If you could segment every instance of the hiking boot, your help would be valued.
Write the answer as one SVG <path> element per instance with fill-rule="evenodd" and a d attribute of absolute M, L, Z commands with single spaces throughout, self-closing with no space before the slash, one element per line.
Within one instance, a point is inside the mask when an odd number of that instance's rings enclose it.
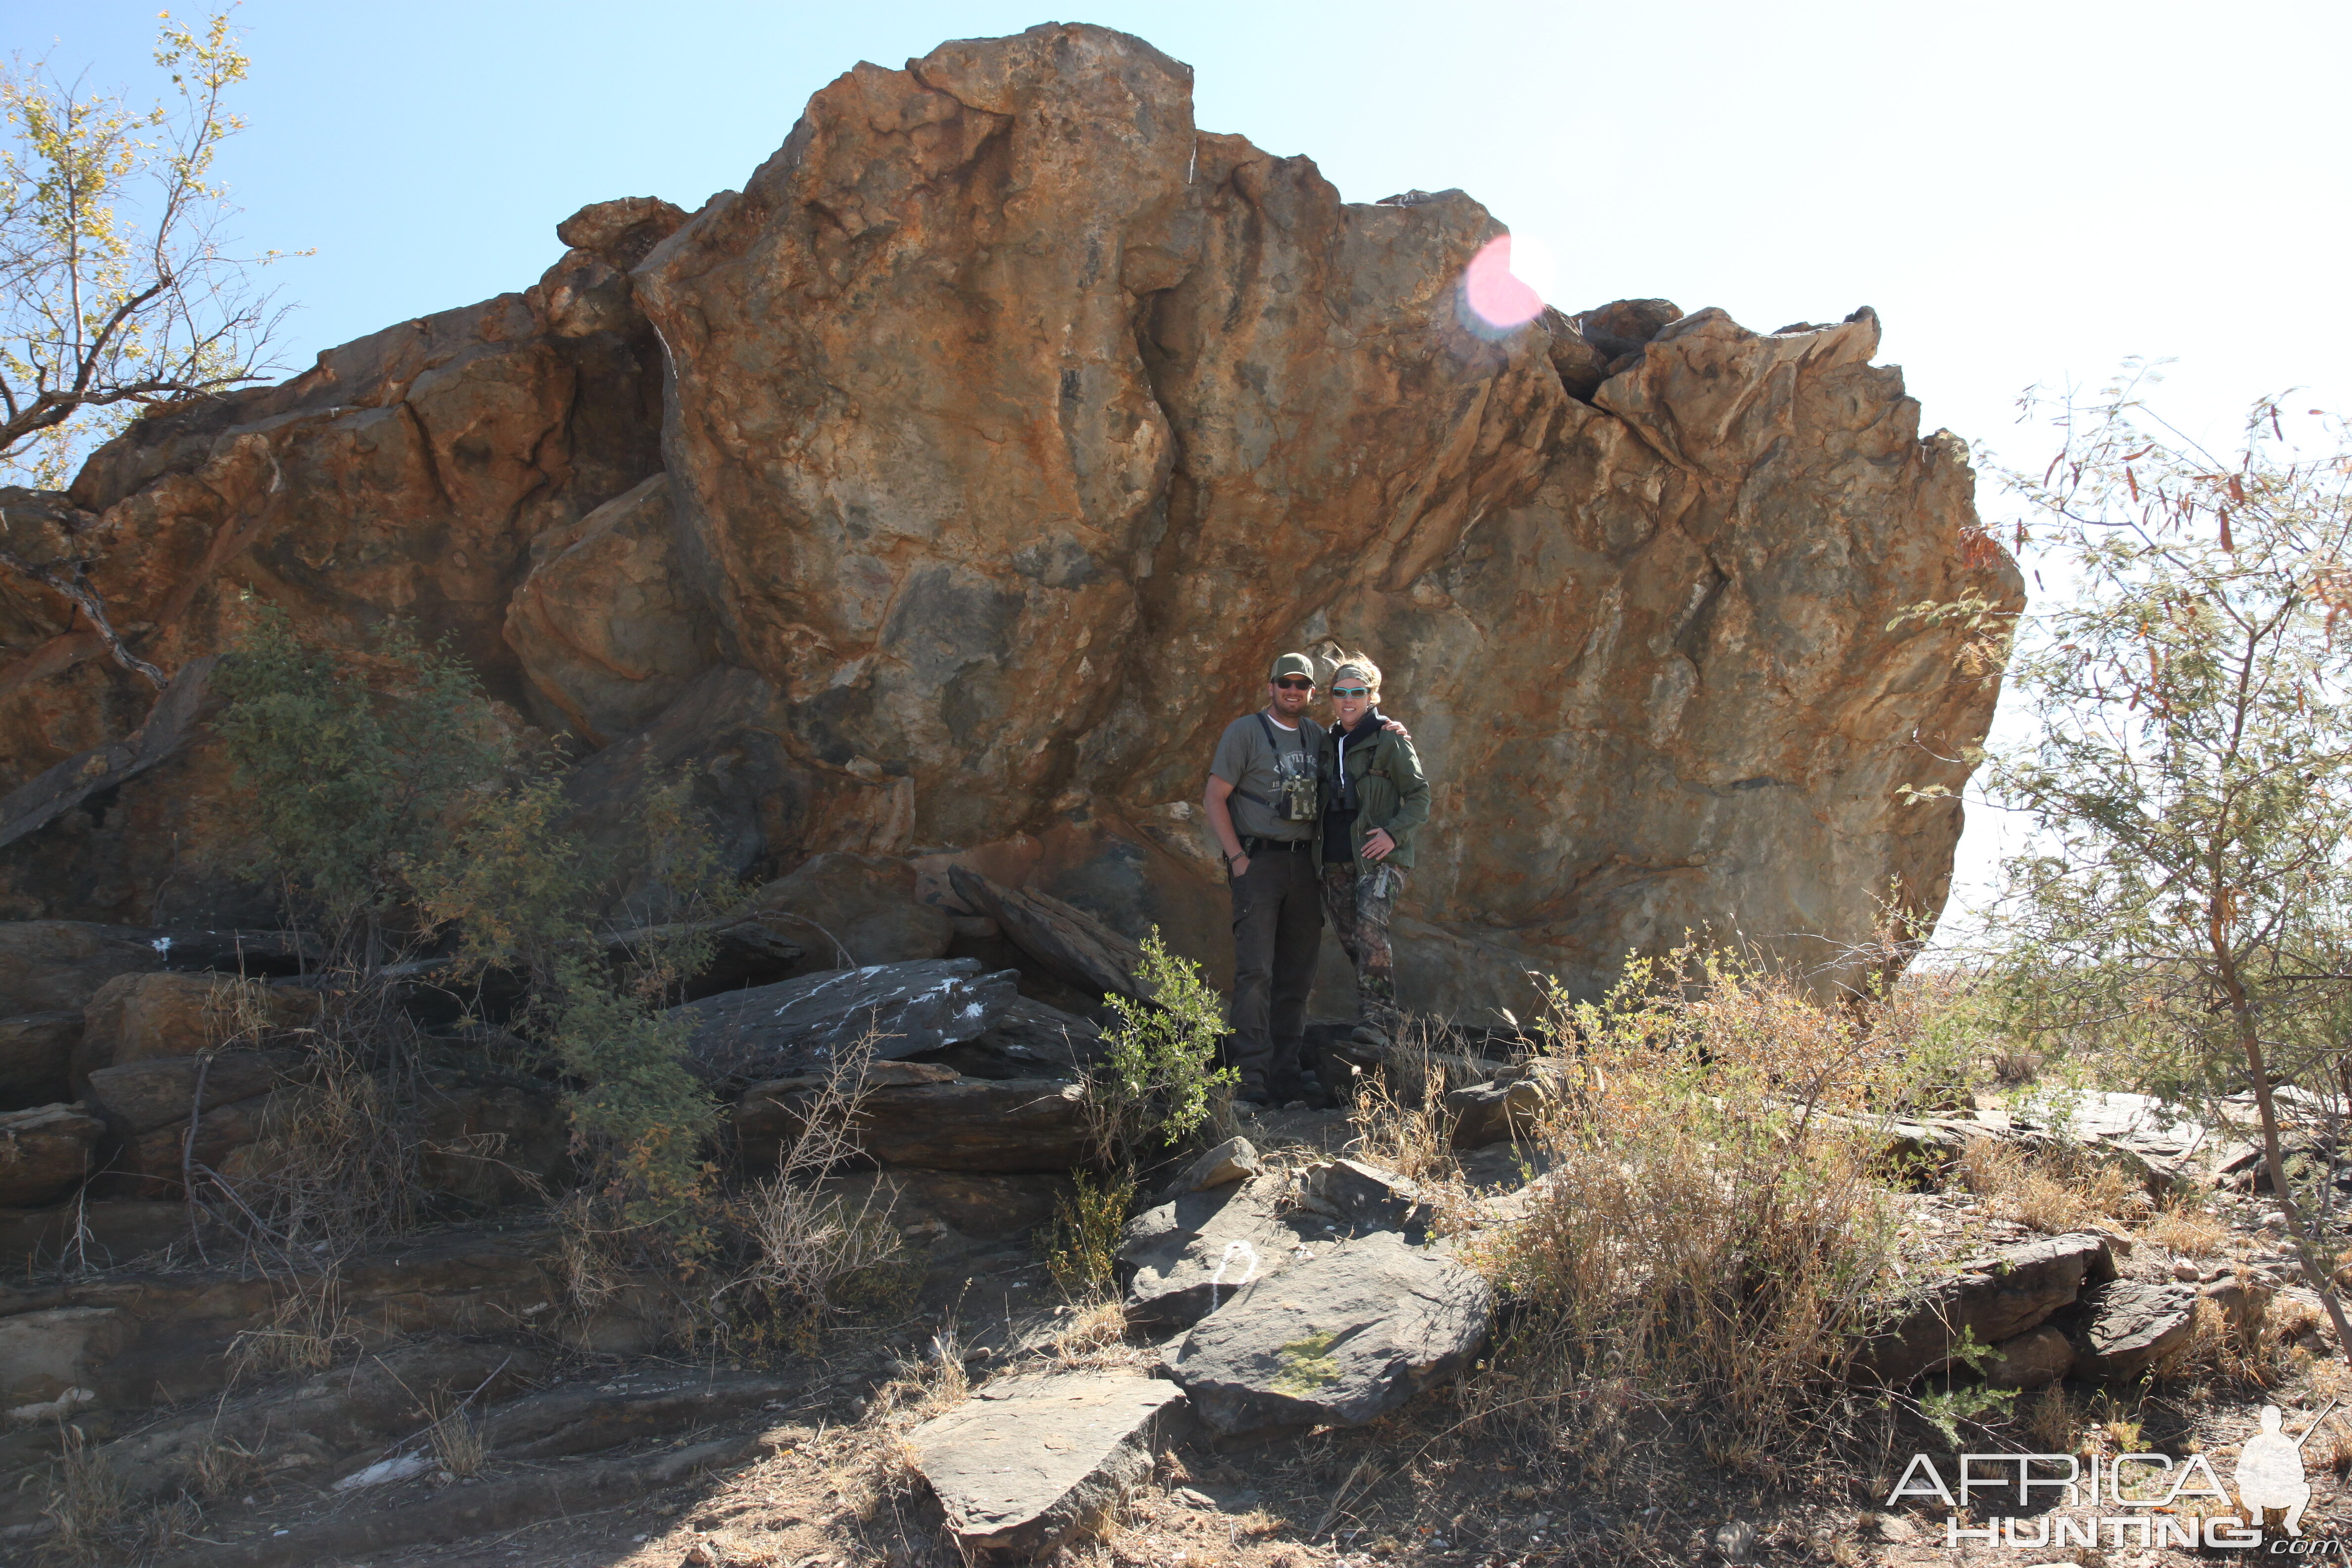
<path fill-rule="evenodd" d="M 1349 1045 L 1371 1054 L 1373 1059 L 1377 1060 L 1387 1051 L 1391 1043 L 1390 1034 L 1371 1024 L 1360 1024 L 1350 1031 Z"/>

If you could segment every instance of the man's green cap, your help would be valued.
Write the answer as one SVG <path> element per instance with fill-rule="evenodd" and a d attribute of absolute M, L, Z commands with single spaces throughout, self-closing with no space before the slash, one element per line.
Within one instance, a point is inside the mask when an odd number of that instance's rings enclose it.
<path fill-rule="evenodd" d="M 1281 654 L 1275 661 L 1268 679 L 1275 679 L 1286 677 L 1304 677 L 1311 680 L 1317 678 L 1315 664 L 1307 654 L 1296 652 Z"/>

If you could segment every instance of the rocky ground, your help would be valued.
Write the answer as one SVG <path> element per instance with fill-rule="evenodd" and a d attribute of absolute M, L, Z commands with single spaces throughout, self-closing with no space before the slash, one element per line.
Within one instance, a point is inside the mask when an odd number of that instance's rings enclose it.
<path fill-rule="evenodd" d="M 895 1220 L 927 1268 L 919 1297 L 890 1320 L 838 1328 L 814 1352 L 754 1366 L 633 1355 L 612 1327 L 538 1330 L 553 1245 L 545 1227 L 463 1228 L 412 1239 L 346 1271 L 342 1312 L 397 1327 L 315 1373 L 253 1377 L 173 1405 L 84 1417 L 94 1439 L 211 1497 L 148 1557 L 167 1563 L 865 1565 L 956 1563 L 985 1531 L 932 1434 L 986 1408 L 973 1433 L 1017 1447 L 1026 1477 L 1094 1478 L 1111 1516 L 1069 1535 L 1062 1561 L 1109 1564 L 1540 1563 L 1743 1560 L 1771 1563 L 2189 1562 L 2189 1554 L 2129 1546 L 2021 1557 L 2011 1547 L 1946 1546 L 1942 1509 L 1875 1507 L 1909 1451 L 1951 1452 L 1920 1419 L 1858 1421 L 1851 1443 L 1823 1447 L 1766 1482 L 1713 1470 L 1685 1443 L 1642 1446 L 1605 1485 L 1565 1483 L 1560 1462 L 1474 1418 L 1494 1404 L 1474 1364 L 1438 1366 L 1427 1390 L 1356 1425 L 1300 1429 L 1260 1413 L 1226 1420 L 1234 1433 L 1166 1416 L 1188 1357 L 1185 1249 L 1285 1225 L 1307 1240 L 1279 1294 L 1296 1296 L 1316 1258 L 1412 1230 L 1403 1186 L 1333 1160 L 1357 1131 L 1340 1113 L 1290 1110 L 1245 1123 L 1251 1149 L 1191 1178 L 1220 1184 L 1176 1197 L 1182 1223 L 1129 1225 L 1128 1288 L 1119 1306 L 1065 1300 L 1024 1234 L 968 1235 L 992 1204 L 944 1184 L 900 1182 Z M 1973 1257 L 2061 1257 L 2059 1296 L 2134 1288 L 2190 1310 L 2157 1332 L 2178 1370 L 2152 1384 L 2105 1391 L 2081 1369 L 2064 1394 L 2080 1453 L 2203 1452 L 2226 1466 L 2267 1399 L 2284 1408 L 2291 1435 L 2351 1385 L 2295 1279 L 2261 1194 L 2227 1190 L 2201 1208 L 2099 1217 L 2052 1242 L 2018 1213 L 2033 1194 L 1945 1190 L 1904 1195 L 1907 1258 L 1969 1313 L 1969 1279 L 2000 1281 L 2001 1311 L 2045 1284 L 2028 1268 L 1951 1269 Z M 23 1355 L 28 1320 L 173 1304 L 173 1323 L 226 1325 L 249 1283 L 173 1258 L 12 1288 L 0 1332 Z M 2271 1389 L 2189 1363 L 2196 1301 L 2259 1302 L 2267 1292 Z M 2352 1424 L 2330 1421 L 2312 1443 L 2310 1534 L 2333 1535 L 2344 1515 Z M 428 1433 L 436 1391 L 473 1398 L 478 1451 L 436 1446 Z M 19 1552 L 39 1552 L 40 1471 L 24 1468 L 6 1519 Z M 1469 1162 L 1489 1193 L 1507 1194 L 1525 1174 L 1495 1149 Z M 1092 1404 L 1061 1408 L 1066 1388 L 1158 1400 L 1152 1412 Z M 2031 1444 L 2031 1428 L 1970 1433 L 1987 1452 Z M 1064 1501 L 1047 1486 L 992 1522 Z M 1043 1387 L 1055 1408 L 1024 1414 L 1022 1391 Z M 178 1358 L 159 1347 L 149 1368 L 166 1384 Z M 1000 1191 L 993 1210 L 1017 1228 L 1024 1210 Z M 12 1465 L 29 1458 L 29 1423 L 19 1423 Z M 1205 1323 L 1251 1310 L 1228 1295 Z M 1012 1554 L 1054 1554 L 1030 1539 Z M 243 1310 L 267 1320 L 267 1293 Z"/>

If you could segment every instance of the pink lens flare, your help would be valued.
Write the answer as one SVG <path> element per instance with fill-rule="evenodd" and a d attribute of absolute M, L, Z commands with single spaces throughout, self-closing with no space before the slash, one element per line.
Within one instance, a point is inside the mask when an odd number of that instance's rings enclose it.
<path fill-rule="evenodd" d="M 1514 329 L 1536 318 L 1545 307 L 1540 294 L 1512 270 L 1512 236 L 1504 233 L 1485 244 L 1469 262 L 1464 276 L 1464 300 L 1476 318 L 1491 328 Z"/>

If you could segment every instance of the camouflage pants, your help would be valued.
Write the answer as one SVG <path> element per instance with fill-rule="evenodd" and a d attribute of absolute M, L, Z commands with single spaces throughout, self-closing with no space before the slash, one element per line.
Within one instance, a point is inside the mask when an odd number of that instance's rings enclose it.
<path fill-rule="evenodd" d="M 1369 866 L 1360 874 L 1355 865 L 1326 865 L 1323 874 L 1323 900 L 1327 916 L 1356 971 L 1359 996 L 1359 1023 L 1374 1027 L 1393 1040 L 1401 1018 L 1396 1004 L 1390 926 L 1393 908 L 1404 874 L 1401 869 L 1382 865 Z"/>

